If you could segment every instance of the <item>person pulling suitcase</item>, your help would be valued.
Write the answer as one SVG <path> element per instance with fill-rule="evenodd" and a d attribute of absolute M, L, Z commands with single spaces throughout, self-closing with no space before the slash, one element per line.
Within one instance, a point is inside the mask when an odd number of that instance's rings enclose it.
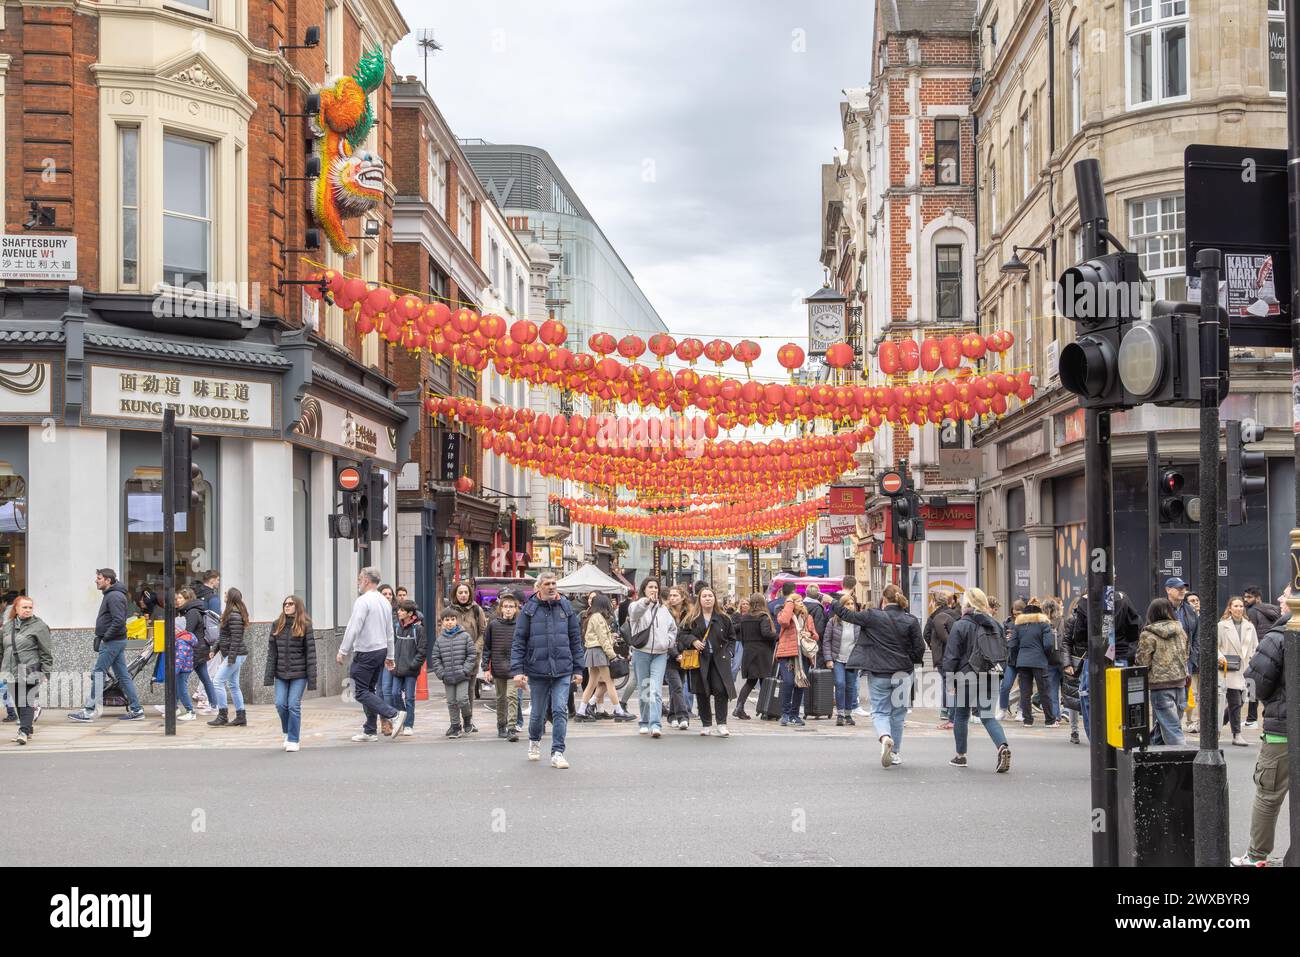
<path fill-rule="evenodd" d="M 881 765 L 886 769 L 902 764 L 901 749 L 905 717 L 908 709 L 914 668 L 924 660 L 925 647 L 919 621 L 907 611 L 908 600 L 899 587 L 891 583 L 885 586 L 881 609 L 850 610 L 837 600 L 830 609 L 833 615 L 858 626 L 858 636 L 848 666 L 866 672 L 871 701 L 873 724 L 881 746 Z"/>

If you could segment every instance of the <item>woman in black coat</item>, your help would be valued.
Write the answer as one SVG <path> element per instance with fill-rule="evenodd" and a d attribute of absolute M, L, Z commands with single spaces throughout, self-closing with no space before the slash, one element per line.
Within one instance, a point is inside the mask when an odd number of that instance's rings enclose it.
<path fill-rule="evenodd" d="M 700 590 L 695 603 L 684 617 L 678 638 L 678 651 L 683 652 L 693 649 L 699 652 L 699 669 L 684 670 L 691 691 L 697 698 L 702 727 L 700 735 L 730 736 L 725 723 L 728 701 L 736 696 L 731 667 L 732 648 L 734 641 L 731 619 L 717 606 L 714 591 L 707 586 Z M 719 725 L 714 733 L 711 728 L 714 713 Z"/>
<path fill-rule="evenodd" d="M 742 643 L 741 676 L 746 680 L 741 688 L 733 715 L 738 719 L 748 720 L 751 716 L 744 710 L 749 696 L 762 679 L 776 678 L 775 653 L 778 634 L 763 596 L 756 593 L 748 598 L 748 612 L 739 616 L 735 627 L 736 639 Z"/>
<path fill-rule="evenodd" d="M 298 752 L 301 726 L 301 700 L 305 690 L 316 688 L 316 655 L 313 628 L 302 599 L 297 596 L 289 596 L 284 600 L 281 614 L 273 626 L 268 642 L 264 684 L 275 686 L 275 703 L 285 737 L 284 750 L 288 752 Z"/>

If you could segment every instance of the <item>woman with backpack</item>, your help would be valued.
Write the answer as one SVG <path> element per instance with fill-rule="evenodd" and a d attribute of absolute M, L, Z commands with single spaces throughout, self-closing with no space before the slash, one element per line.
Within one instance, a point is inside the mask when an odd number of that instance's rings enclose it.
<path fill-rule="evenodd" d="M 1146 623 L 1140 632 L 1135 662 L 1136 666 L 1148 668 L 1148 687 L 1150 691 L 1151 709 L 1155 724 L 1149 744 L 1185 744 L 1181 724 L 1181 717 L 1184 707 L 1188 674 L 1189 638 L 1177 618 L 1173 603 L 1166 598 L 1158 598 L 1149 605 Z"/>
<path fill-rule="evenodd" d="M 740 720 L 749 720 L 751 716 L 745 710 L 750 693 L 763 681 L 776 678 L 776 653 L 777 633 L 765 600 L 761 594 L 756 593 L 748 596 L 746 609 L 738 618 L 735 631 L 742 647 L 740 673 L 745 682 L 740 689 L 733 715 Z"/>
<path fill-rule="evenodd" d="M 194 636 L 193 672 L 200 681 L 207 699 L 207 706 L 196 710 L 198 714 L 215 714 L 215 690 L 208 668 L 208 661 L 216 651 L 209 639 L 209 622 L 219 622 L 219 616 L 211 612 L 207 602 L 192 589 L 186 586 L 178 592 L 180 604 L 177 615 L 184 615 L 186 630 Z"/>
<path fill-rule="evenodd" d="M 306 689 L 315 690 L 317 673 L 314 634 L 311 621 L 302 599 L 297 596 L 287 596 L 282 603 L 282 612 L 274 624 L 269 637 L 264 682 L 266 686 L 274 685 L 276 709 L 285 735 L 284 749 L 287 753 L 299 751 L 301 724 L 301 701 Z"/>
<path fill-rule="evenodd" d="M 881 765 L 887 769 L 902 764 L 901 749 L 904 723 L 910 702 L 911 685 L 915 666 L 923 662 L 925 647 L 919 622 L 908 611 L 908 599 L 897 585 L 890 583 L 883 589 L 881 609 L 852 610 L 841 600 L 831 607 L 833 614 L 841 620 L 859 626 L 853 651 L 846 663 L 846 667 L 867 673 L 874 729 L 881 746 Z"/>
<path fill-rule="evenodd" d="M 207 723 L 211 726 L 247 726 L 242 693 L 239 682 L 241 669 L 248 656 L 244 635 L 249 616 L 240 591 L 233 587 L 226 592 L 226 605 L 220 621 L 218 650 L 221 660 L 214 678 L 217 717 Z M 233 700 L 236 713 L 234 721 L 229 719 L 227 706 L 228 696 Z"/>
<path fill-rule="evenodd" d="M 968 727 L 971 707 L 976 708 L 982 725 L 997 750 L 996 773 L 1006 773 L 1011 767 L 1011 754 L 1004 731 L 995 713 L 1000 675 L 999 668 L 1005 665 L 1007 645 L 1001 625 L 995 619 L 985 594 L 980 588 L 968 587 L 963 594 L 963 616 L 950 627 L 943 666 L 949 684 L 956 755 L 948 763 L 957 768 L 967 768 Z"/>
<path fill-rule="evenodd" d="M 728 702 L 736 696 L 731 664 L 734 635 L 731 619 L 717 606 L 716 593 L 707 585 L 698 592 L 695 603 L 683 618 L 677 644 L 684 659 L 693 656 L 697 667 L 684 670 L 692 691 L 697 697 L 701 722 L 701 735 L 729 736 L 726 721 Z M 711 727 L 715 714 L 718 728 L 714 732 Z"/>
<path fill-rule="evenodd" d="M 583 693 L 575 715 L 575 720 L 590 720 L 589 707 L 594 710 L 593 700 L 603 687 L 614 705 L 614 720 L 621 722 L 633 719 L 620 703 L 614 681 L 610 673 L 610 664 L 617 657 L 615 649 L 615 635 L 611 625 L 613 606 L 608 595 L 597 593 L 591 597 L 581 625 L 585 651 L 585 664 L 591 677 Z"/>
<path fill-rule="evenodd" d="M 1050 692 L 1047 674 L 1053 664 L 1051 660 L 1056 648 L 1056 638 L 1048 616 L 1043 613 L 1042 606 L 1037 598 L 1030 598 L 1016 618 L 1008 650 L 1010 661 L 1015 668 L 1020 690 L 1021 710 L 1024 726 L 1033 726 L 1032 688 L 1037 686 L 1047 728 L 1057 726 L 1057 716 Z"/>
<path fill-rule="evenodd" d="M 632 664 L 640 709 L 638 733 L 656 738 L 661 737 L 662 689 L 668 658 L 676 653 L 677 621 L 660 598 L 660 582 L 654 578 L 646 578 L 640 589 L 641 598 L 631 603 L 628 612 L 628 624 L 632 647 Z"/>

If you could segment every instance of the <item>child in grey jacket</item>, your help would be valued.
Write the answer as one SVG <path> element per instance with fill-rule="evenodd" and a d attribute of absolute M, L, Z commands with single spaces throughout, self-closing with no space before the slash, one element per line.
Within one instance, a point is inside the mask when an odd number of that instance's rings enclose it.
<path fill-rule="evenodd" d="M 470 696 L 470 682 L 477 679 L 477 665 L 479 656 L 472 638 L 460 625 L 455 610 L 445 609 L 440 613 L 441 628 L 430 652 L 429 667 L 444 684 L 451 724 L 446 733 L 448 738 L 457 738 L 463 733 L 472 733 L 478 730 L 472 719 L 472 702 Z"/>

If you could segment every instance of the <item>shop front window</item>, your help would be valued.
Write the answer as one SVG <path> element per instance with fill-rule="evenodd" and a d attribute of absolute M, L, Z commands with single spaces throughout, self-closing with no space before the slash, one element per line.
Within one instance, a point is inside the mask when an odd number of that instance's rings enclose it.
<path fill-rule="evenodd" d="M 13 474 L 0 474 L 0 604 L 7 605 L 18 595 L 25 594 L 27 589 L 26 570 L 27 565 L 26 538 L 28 523 L 25 480 L 20 476 Z"/>
<path fill-rule="evenodd" d="M 122 578 L 133 600 L 145 586 L 160 593 L 163 576 L 163 514 L 161 470 L 157 468 L 137 468 L 125 483 L 123 510 L 125 526 L 125 555 Z M 214 519 L 213 488 L 205 478 L 195 478 L 194 490 L 199 493 L 199 502 L 186 512 L 177 512 L 175 516 L 175 578 L 178 588 L 190 585 L 213 565 Z"/>

